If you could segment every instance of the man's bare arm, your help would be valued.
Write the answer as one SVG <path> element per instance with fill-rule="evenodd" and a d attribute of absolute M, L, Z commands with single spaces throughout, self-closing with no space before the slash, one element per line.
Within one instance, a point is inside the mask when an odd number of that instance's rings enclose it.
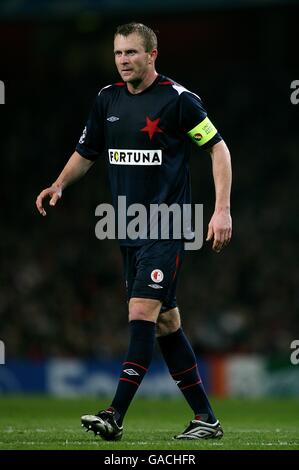
<path fill-rule="evenodd" d="M 232 234 L 232 221 L 230 213 L 230 196 L 232 176 L 230 153 L 224 141 L 221 141 L 213 146 L 210 150 L 210 154 L 212 159 L 212 165 L 215 188 L 215 209 L 209 224 L 208 229 L 207 240 L 213 240 L 213 249 L 218 253 L 230 241 Z"/>
<path fill-rule="evenodd" d="M 62 171 L 55 182 L 49 187 L 43 190 L 38 196 L 36 200 L 36 204 L 37 208 L 41 215 L 46 216 L 46 212 L 43 206 L 43 202 L 45 198 L 50 198 L 49 206 L 54 206 L 61 197 L 62 195 L 62 191 L 68 186 L 85 175 L 85 174 L 93 164 L 94 162 L 81 157 L 79 153 L 75 151 L 70 158 Z"/>

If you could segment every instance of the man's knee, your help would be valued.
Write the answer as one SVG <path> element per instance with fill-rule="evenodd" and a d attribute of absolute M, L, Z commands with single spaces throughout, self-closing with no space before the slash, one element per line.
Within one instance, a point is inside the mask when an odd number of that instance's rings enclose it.
<path fill-rule="evenodd" d="M 156 334 L 157 337 L 161 336 L 165 336 L 169 334 L 173 333 L 179 329 L 181 325 L 180 316 L 178 308 L 177 307 L 175 308 L 159 314 L 157 321 L 157 325 Z"/>
<path fill-rule="evenodd" d="M 160 311 L 161 306 L 161 302 L 159 300 L 151 299 L 135 298 L 131 298 L 129 304 L 129 321 L 135 320 L 139 320 L 150 321 L 156 322 Z"/>

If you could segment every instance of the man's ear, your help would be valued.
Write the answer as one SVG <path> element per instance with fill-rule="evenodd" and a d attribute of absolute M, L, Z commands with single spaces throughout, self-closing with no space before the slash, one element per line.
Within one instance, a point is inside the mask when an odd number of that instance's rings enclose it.
<path fill-rule="evenodd" d="M 149 64 L 152 64 L 156 59 L 158 54 L 158 50 L 157 49 L 153 49 L 149 54 L 150 58 L 149 60 Z"/>

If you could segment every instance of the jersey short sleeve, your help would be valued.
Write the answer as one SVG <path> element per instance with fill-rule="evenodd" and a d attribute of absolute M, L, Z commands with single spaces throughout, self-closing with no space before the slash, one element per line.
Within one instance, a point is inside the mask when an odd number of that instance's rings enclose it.
<path fill-rule="evenodd" d="M 180 96 L 180 126 L 183 132 L 187 133 L 194 143 L 203 148 L 207 148 L 222 140 L 222 138 L 215 127 L 210 120 L 200 98 L 196 95 L 188 91 L 185 91 Z"/>
<path fill-rule="evenodd" d="M 82 134 L 76 147 L 76 151 L 83 157 L 92 161 L 96 160 L 105 148 L 104 123 L 104 118 L 102 110 L 101 95 L 99 95 L 96 100 L 92 108 L 88 119 L 85 127 Z"/>

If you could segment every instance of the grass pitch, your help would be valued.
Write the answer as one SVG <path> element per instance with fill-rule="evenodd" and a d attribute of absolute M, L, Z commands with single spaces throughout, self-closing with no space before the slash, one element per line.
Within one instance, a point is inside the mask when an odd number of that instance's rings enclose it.
<path fill-rule="evenodd" d="M 222 424 L 225 434 L 222 440 L 192 441 L 176 441 L 171 438 L 183 430 L 190 420 L 192 416 L 183 400 L 171 400 L 167 399 L 153 400 L 138 398 L 134 401 L 129 411 L 125 422 L 123 439 L 119 442 L 105 442 L 90 432 L 86 433 L 80 425 L 80 415 L 91 414 L 107 406 L 108 401 L 82 398 L 59 399 L 44 397 L 11 397 L 1 396 L 0 401 L 0 450 L 36 450 L 40 449 L 59 450 L 148 450 L 265 450 L 299 449 L 299 400 L 290 399 L 272 400 L 250 400 L 240 399 L 212 400 L 217 416 Z"/>

